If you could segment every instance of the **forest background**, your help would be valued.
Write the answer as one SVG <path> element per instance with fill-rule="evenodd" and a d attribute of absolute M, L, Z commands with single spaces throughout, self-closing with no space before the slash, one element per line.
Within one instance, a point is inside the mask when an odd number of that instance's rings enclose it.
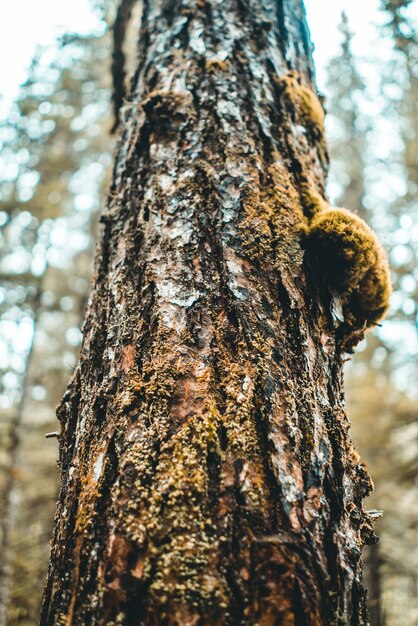
<path fill-rule="evenodd" d="M 0 624 L 32 626 L 36 623 L 49 554 L 49 540 L 59 478 L 56 439 L 44 435 L 58 430 L 54 412 L 77 360 L 83 314 L 88 296 L 98 220 L 108 182 L 115 138 L 111 136 L 110 77 L 111 41 L 109 26 L 114 18 L 115 2 L 76 0 L 69 16 L 53 10 L 38 33 L 27 13 L 24 21 L 33 28 L 23 45 L 16 33 L 20 30 L 22 6 L 30 12 L 30 2 L 16 2 L 14 8 L 0 8 L 2 28 L 13 35 L 1 37 L 2 46 L 15 45 L 19 53 L 4 52 L 11 60 L 1 72 L 0 127 L 0 532 Z M 410 626 L 417 623 L 418 548 L 417 525 L 418 391 L 417 387 L 418 215 L 418 0 L 387 0 L 364 2 L 305 0 L 313 40 L 319 89 L 324 93 L 331 161 L 328 191 L 332 204 L 352 209 L 374 227 L 389 254 L 394 290 L 389 317 L 361 343 L 346 367 L 346 392 L 353 439 L 376 484 L 367 506 L 385 513 L 376 526 L 381 541 L 365 553 L 372 626 Z M 134 50 L 137 32 L 132 26 L 127 48 Z"/>

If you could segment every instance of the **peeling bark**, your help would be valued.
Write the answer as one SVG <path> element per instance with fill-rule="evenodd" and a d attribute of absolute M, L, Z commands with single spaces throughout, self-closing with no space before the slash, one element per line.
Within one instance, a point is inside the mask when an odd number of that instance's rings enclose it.
<path fill-rule="evenodd" d="M 310 41 L 301 0 L 144 2 L 137 67 L 129 102 L 122 110 L 122 128 L 111 191 L 98 247 L 94 285 L 87 312 L 80 362 L 59 409 L 62 483 L 56 515 L 50 565 L 40 625 L 314 625 L 367 625 L 361 561 L 362 544 L 374 536 L 361 504 L 372 485 L 349 440 L 342 385 L 342 350 L 331 312 L 331 300 L 301 247 L 301 225 L 306 219 L 302 187 L 308 183 L 323 196 L 326 165 L 325 140 L 283 94 L 279 81 L 292 69 L 304 85 L 314 91 Z"/>

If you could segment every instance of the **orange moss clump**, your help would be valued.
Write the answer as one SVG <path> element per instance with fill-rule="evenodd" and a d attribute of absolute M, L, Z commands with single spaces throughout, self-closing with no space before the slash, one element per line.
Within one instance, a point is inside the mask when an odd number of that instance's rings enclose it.
<path fill-rule="evenodd" d="M 215 57 L 210 59 L 206 60 L 205 67 L 207 72 L 212 73 L 221 72 L 225 71 L 229 68 L 230 64 L 229 60 L 224 60 Z"/>
<path fill-rule="evenodd" d="M 388 309 L 391 290 L 389 270 L 386 256 L 375 234 L 362 219 L 344 208 L 331 208 L 315 214 L 307 230 L 307 248 L 316 260 L 320 271 L 327 281 L 330 291 L 341 299 L 345 321 L 352 326 L 357 327 L 370 326 L 377 323 L 384 315 Z"/>
<path fill-rule="evenodd" d="M 313 188 L 313 184 L 310 182 L 302 181 L 299 186 L 300 198 L 304 214 L 309 222 L 314 216 L 330 209 L 329 203 Z"/>
<path fill-rule="evenodd" d="M 278 79 L 278 84 L 282 92 L 285 103 L 289 105 L 293 110 L 297 120 L 303 125 L 313 131 L 319 136 L 323 137 L 324 133 L 325 114 L 321 103 L 315 93 L 308 87 L 301 85 L 300 80 L 300 76 L 295 72 L 289 72 L 287 75 Z"/>
<path fill-rule="evenodd" d="M 281 103 L 285 111 L 290 117 L 294 123 L 305 128 L 306 132 L 310 135 L 311 143 L 316 149 L 318 158 L 324 170 L 327 171 L 329 160 L 327 146 L 325 138 L 325 112 L 322 103 L 314 90 L 303 84 L 303 77 L 293 70 L 284 76 L 277 78 L 277 82 Z"/>

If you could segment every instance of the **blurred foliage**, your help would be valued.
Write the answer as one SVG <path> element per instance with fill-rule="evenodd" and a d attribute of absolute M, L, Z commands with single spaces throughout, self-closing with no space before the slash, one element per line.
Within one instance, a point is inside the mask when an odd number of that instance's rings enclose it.
<path fill-rule="evenodd" d="M 0 512 L 0 538 L 1 556 L 0 579 L 0 623 L 7 617 L 7 624 L 33 625 L 37 623 L 40 598 L 49 555 L 49 539 L 58 483 L 56 439 L 45 439 L 45 433 L 57 430 L 54 407 L 60 400 L 77 359 L 81 334 L 80 327 L 90 281 L 92 248 L 104 183 L 111 161 L 109 94 L 109 75 L 102 66 L 109 63 L 110 36 L 98 37 L 66 36 L 55 49 L 38 50 L 19 98 L 0 130 L 1 153 L 0 162 L 1 285 L 0 292 Z"/>
<path fill-rule="evenodd" d="M 371 223 L 379 233 L 391 261 L 393 287 L 392 306 L 387 320 L 360 345 L 354 359 L 347 368 L 347 385 L 348 412 L 353 424 L 353 438 L 375 481 L 375 491 L 368 503 L 369 508 L 384 509 L 384 516 L 377 526 L 381 543 L 365 549 L 366 581 L 369 588 L 372 626 L 408 626 L 418 622 L 417 602 L 417 525 L 418 503 L 416 484 L 418 451 L 418 391 L 416 387 L 418 346 L 416 323 L 418 292 L 417 284 L 418 228 L 418 152 L 417 148 L 418 118 L 417 114 L 418 86 L 416 26 L 407 12 L 412 5 L 410 1 L 390 0 L 381 3 L 385 22 L 380 34 L 389 44 L 389 59 L 356 58 L 352 50 L 353 34 L 343 13 L 341 21 L 341 49 L 329 66 L 329 134 L 332 166 L 330 188 L 337 203 L 356 211 Z"/>
<path fill-rule="evenodd" d="M 351 46 L 352 33 L 349 28 L 347 17 L 343 12 L 340 25 L 341 45 L 339 55 L 331 60 L 328 67 L 328 85 L 329 97 L 327 101 L 327 108 L 331 116 L 332 124 L 329 130 L 331 134 L 331 142 L 332 174 L 339 190 L 336 195 L 335 200 L 336 205 L 355 208 L 363 219 L 368 218 L 364 205 L 365 185 L 364 179 L 366 135 L 369 123 L 362 113 L 362 99 L 365 86 L 364 82 L 358 71 L 352 55 Z"/>

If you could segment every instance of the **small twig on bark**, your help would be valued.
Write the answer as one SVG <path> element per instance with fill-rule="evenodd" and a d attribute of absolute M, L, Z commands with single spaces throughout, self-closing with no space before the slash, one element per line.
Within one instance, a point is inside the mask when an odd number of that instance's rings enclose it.
<path fill-rule="evenodd" d="M 45 438 L 49 439 L 50 438 L 57 438 L 58 440 L 60 433 L 57 431 L 53 431 L 45 434 Z"/>

